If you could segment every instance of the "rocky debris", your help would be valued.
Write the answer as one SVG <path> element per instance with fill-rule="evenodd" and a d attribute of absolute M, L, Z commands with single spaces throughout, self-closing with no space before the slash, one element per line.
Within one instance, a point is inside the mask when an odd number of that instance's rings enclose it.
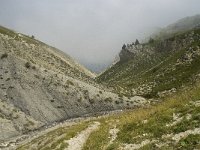
<path fill-rule="evenodd" d="M 155 146 L 160 149 L 164 146 L 167 146 L 167 143 L 166 143 L 158 142 L 160 143 L 155 143 Z"/>
<path fill-rule="evenodd" d="M 109 138 L 110 140 L 107 146 L 108 147 L 112 144 L 117 137 L 117 133 L 120 131 L 117 127 L 116 129 L 116 124 L 115 124 L 112 129 L 109 130 L 109 134 L 110 134 Z"/>
<path fill-rule="evenodd" d="M 141 44 L 136 45 L 130 44 L 130 45 L 128 44 L 126 48 L 122 49 L 119 54 L 119 56 L 120 60 L 118 61 L 128 61 L 128 60 L 136 58 L 136 57 L 147 56 L 151 55 L 153 53 L 152 51 L 153 49 L 147 46 L 145 46 Z"/>
<path fill-rule="evenodd" d="M 192 117 L 192 115 L 191 114 L 187 114 L 183 116 L 180 115 L 182 114 L 177 114 L 173 113 L 173 122 L 172 122 L 168 124 L 166 124 L 167 127 L 171 127 L 176 125 L 182 121 L 183 121 L 184 117 L 185 117 L 186 120 L 190 120 Z M 181 117 L 180 118 L 180 116 L 181 116 Z"/>
<path fill-rule="evenodd" d="M 195 46 L 197 47 L 189 47 L 187 50 L 187 51 L 181 58 L 177 59 L 177 61 L 176 66 L 186 64 L 191 64 L 194 59 L 199 56 L 200 56 L 200 50 L 199 46 Z M 194 40 L 193 37 L 192 39 Z"/>
<path fill-rule="evenodd" d="M 173 140 L 177 143 L 182 139 L 186 137 L 191 134 L 196 135 L 196 134 L 200 134 L 200 128 L 196 128 L 192 130 L 187 130 L 187 131 L 176 134 L 172 136 L 172 140 Z"/>
<path fill-rule="evenodd" d="M 162 148 L 160 147 L 166 146 L 171 143 L 172 145 L 171 141 L 172 139 L 174 143 L 177 144 L 181 139 L 185 138 L 189 135 L 194 134 L 192 135 L 200 134 L 200 128 L 194 128 L 196 129 L 192 129 L 176 134 L 171 133 L 171 134 L 162 135 L 162 139 L 164 140 L 168 139 L 169 140 L 164 142 L 164 143 L 159 140 L 160 141 L 152 139 L 151 140 L 147 139 L 143 141 L 139 144 L 123 144 L 121 147 L 122 150 L 134 150 L 139 149 L 145 146 L 145 145 L 154 143 L 157 148 Z"/>
<path fill-rule="evenodd" d="M 143 141 L 139 144 L 123 144 L 120 149 L 123 150 L 136 150 L 141 148 L 148 144 L 152 143 L 153 142 L 155 141 L 149 141 L 151 140 L 147 139 Z"/>
<path fill-rule="evenodd" d="M 156 83 L 155 82 L 151 82 L 147 84 L 143 84 L 139 86 L 135 89 L 136 93 L 134 94 L 139 95 L 144 95 L 151 92 L 153 88 L 154 86 L 155 88 Z"/>
<path fill-rule="evenodd" d="M 90 134 L 96 130 L 97 130 L 100 124 L 99 122 L 95 122 L 92 124 L 86 129 L 82 131 L 74 137 L 67 141 L 64 142 L 68 143 L 68 147 L 64 150 L 81 150 L 84 144 L 87 140 Z"/>
<path fill-rule="evenodd" d="M 148 122 L 147 118 L 146 120 L 143 120 L 142 123 L 144 124 L 148 123 Z"/>
<path fill-rule="evenodd" d="M 175 89 L 177 88 L 171 88 L 173 89 L 162 91 L 163 92 L 158 92 L 158 96 L 162 98 L 173 94 L 174 92 L 175 94 L 177 90 Z"/>
<path fill-rule="evenodd" d="M 15 107 L 10 103 L 5 102 L 0 99 L 0 132 L 1 130 L 0 139 L 0 143 L 3 142 L 11 137 L 13 137 L 17 136 L 22 133 L 26 133 L 28 131 L 34 130 L 42 126 L 44 124 L 41 122 L 37 121 L 31 117 L 26 115 L 25 113 Z"/>
<path fill-rule="evenodd" d="M 188 130 L 187 130 L 183 132 L 181 132 L 177 134 L 169 133 L 171 134 L 162 135 L 162 139 L 166 139 L 164 140 L 168 139 L 172 140 L 176 143 L 177 143 L 182 139 L 187 137 L 188 135 L 193 134 L 193 135 L 200 134 L 200 128 L 196 128 Z"/>
<path fill-rule="evenodd" d="M 196 107 L 200 107 L 200 100 L 198 101 L 191 101 L 190 103 Z"/>
<path fill-rule="evenodd" d="M 181 114 L 177 114 L 173 113 L 173 122 L 169 124 L 166 124 L 167 127 L 170 127 L 175 125 L 179 123 L 183 120 L 183 117 L 179 117 L 180 115 Z"/>

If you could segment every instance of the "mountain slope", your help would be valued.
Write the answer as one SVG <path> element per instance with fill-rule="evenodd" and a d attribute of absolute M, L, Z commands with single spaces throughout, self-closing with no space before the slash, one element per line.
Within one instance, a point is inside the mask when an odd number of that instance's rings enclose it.
<path fill-rule="evenodd" d="M 118 109 L 132 108 L 146 102 L 144 98 L 138 97 L 126 98 L 128 97 L 121 97 L 116 94 L 112 93 L 104 87 L 96 84 L 93 80 L 94 75 L 91 72 L 84 68 L 67 55 L 58 50 L 39 41 L 29 37 L 1 27 L 0 30 L 0 122 L 1 126 L 0 131 L 0 141 L 3 141 L 39 128 L 52 123 L 75 117 L 90 115 L 100 112 Z"/>
<path fill-rule="evenodd" d="M 200 14 L 196 14 L 198 15 L 190 16 L 186 17 L 179 20 L 174 23 L 171 24 L 164 28 L 159 29 L 159 30 L 152 35 L 152 37 L 156 38 L 157 39 L 164 39 L 168 38 L 173 35 L 179 32 L 180 33 L 182 33 L 193 29 L 198 28 L 200 27 Z"/>
<path fill-rule="evenodd" d="M 82 146 L 82 142 L 84 142 L 82 149 L 86 150 L 90 149 L 95 150 L 145 150 L 158 149 L 162 150 L 171 149 L 191 150 L 200 148 L 200 103 L 199 99 L 200 95 L 200 85 L 198 81 L 197 84 L 180 91 L 172 96 L 166 98 L 160 103 L 144 108 L 140 108 L 107 116 L 90 119 L 82 121 L 71 126 L 67 122 L 50 131 L 36 137 L 29 141 L 27 141 L 18 147 L 17 150 L 33 149 L 37 148 L 38 150 L 43 149 L 56 149 L 63 150 L 69 148 L 73 142 L 75 146 Z M 89 133 L 81 138 L 81 135 L 96 124 L 99 125 Z M 79 141 L 75 140 L 80 137 Z"/>
<path fill-rule="evenodd" d="M 200 14 L 196 14 L 198 15 L 186 17 L 181 19 L 174 23 L 167 26 L 164 30 L 167 32 L 172 33 L 176 33 L 182 31 L 189 30 L 200 27 Z"/>
<path fill-rule="evenodd" d="M 119 61 L 109 69 L 102 74 L 97 78 L 97 81 L 113 87 L 116 92 L 131 96 L 132 95 L 142 95 L 149 98 L 155 97 L 162 96 L 168 93 L 173 92 L 185 85 L 193 82 L 200 72 L 200 64 L 199 60 L 200 56 L 200 29 L 194 29 L 187 32 L 179 34 L 179 33 L 171 37 L 164 40 L 154 40 L 153 42 L 137 45 L 130 45 L 128 46 L 120 52 L 120 61 Z"/>
<path fill-rule="evenodd" d="M 1 43 L 2 49 L 5 49 L 6 51 L 14 53 L 17 56 L 28 61 L 29 61 L 34 64 L 37 64 L 46 68 L 49 69 L 66 74 L 69 76 L 75 77 L 81 79 L 90 78 L 95 76 L 95 75 L 85 68 L 76 62 L 69 56 L 61 51 L 57 49 L 47 45 L 39 41 L 22 34 L 7 29 L 3 27 L 0 27 L 0 32 L 4 34 L 1 38 Z"/>
<path fill-rule="evenodd" d="M 191 87 L 181 91 L 175 95 L 167 98 L 162 102 L 150 107 L 146 108 L 142 108 L 107 117 L 102 119 L 98 120 L 101 124 L 100 128 L 91 135 L 85 144 L 84 150 L 93 148 L 95 150 L 101 150 L 103 146 L 107 150 L 142 150 L 159 149 L 163 150 L 168 149 L 200 149 L 199 137 L 200 139 L 200 121 L 199 96 L 200 86 L 199 88 L 199 81 L 196 87 L 196 84 Z"/>

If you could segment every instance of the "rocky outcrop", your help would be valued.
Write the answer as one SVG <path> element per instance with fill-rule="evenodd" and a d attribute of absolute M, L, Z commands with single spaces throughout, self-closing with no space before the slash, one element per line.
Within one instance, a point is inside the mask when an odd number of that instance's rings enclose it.
<path fill-rule="evenodd" d="M 135 59 L 133 58 L 138 57 L 144 53 L 144 46 L 141 44 L 136 45 L 132 44 L 129 45 L 129 43 L 126 47 L 121 50 L 119 54 L 120 60 L 120 61 L 124 62 L 122 61 L 127 61 L 131 59 Z"/>
<path fill-rule="evenodd" d="M 121 61 L 126 61 L 134 57 L 134 53 L 131 52 L 127 49 L 122 49 L 119 54 L 120 60 Z"/>

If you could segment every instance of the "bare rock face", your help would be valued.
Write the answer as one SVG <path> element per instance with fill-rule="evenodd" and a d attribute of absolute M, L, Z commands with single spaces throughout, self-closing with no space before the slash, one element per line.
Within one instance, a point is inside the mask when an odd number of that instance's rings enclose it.
<path fill-rule="evenodd" d="M 132 58 L 134 58 L 135 54 L 134 56 L 134 53 L 133 53 L 127 49 L 122 49 L 119 54 L 120 60 L 121 61 L 126 61 Z"/>
<path fill-rule="evenodd" d="M 28 132 L 36 129 L 45 125 L 71 118 L 88 115 L 92 115 L 99 112 L 120 109 L 137 107 L 138 105 L 142 105 L 146 103 L 146 99 L 139 97 L 134 97 L 130 98 L 118 96 L 118 95 L 111 92 L 103 86 L 97 84 L 93 81 L 94 75 L 67 55 L 58 50 L 47 45 L 41 42 L 23 35 L 4 28 L 0 28 L 0 134 L 0 142 Z"/>

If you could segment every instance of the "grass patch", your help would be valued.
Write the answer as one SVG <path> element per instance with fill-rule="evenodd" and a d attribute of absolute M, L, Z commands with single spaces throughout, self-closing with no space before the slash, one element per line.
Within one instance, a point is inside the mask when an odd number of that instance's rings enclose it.
<path fill-rule="evenodd" d="M 194 102 L 200 99 L 200 84 L 190 89 L 180 91 L 175 95 L 168 98 L 163 99 L 163 102 L 157 104 L 148 108 L 140 108 L 133 110 L 127 111 L 120 114 L 110 116 L 101 120 L 101 125 L 99 129 L 95 132 L 91 134 L 84 147 L 84 150 L 88 150 L 92 149 L 96 150 L 100 150 L 104 148 L 111 149 L 118 149 L 122 143 L 135 144 L 139 144 L 146 139 L 155 140 L 166 143 L 168 142 L 169 144 L 167 147 L 163 145 L 162 149 L 166 149 L 168 148 L 173 149 L 177 147 L 177 145 L 167 139 L 162 139 L 163 134 L 164 135 L 173 133 L 174 134 L 186 131 L 186 130 L 193 129 L 199 127 L 200 121 L 200 108 L 189 104 L 192 100 Z M 111 146 L 106 147 L 109 141 L 108 136 L 109 138 L 109 130 L 115 123 L 119 130 L 117 138 Z M 168 126 L 166 125 L 174 122 L 173 117 L 174 112 L 176 114 L 181 114 L 180 117 L 184 117 L 182 121 L 172 126 Z M 140 148 L 143 149 L 158 149 L 155 144 L 156 143 L 152 143 Z M 186 119 L 186 114 L 191 114 L 192 117 L 190 119 Z M 146 123 L 142 122 L 147 119 Z"/>
<path fill-rule="evenodd" d="M 109 135 L 109 124 L 106 122 L 105 121 L 103 118 L 100 122 L 101 124 L 98 130 L 93 132 L 92 132 L 84 146 L 83 150 L 102 150 L 104 147 L 109 141 L 108 137 Z"/>
<path fill-rule="evenodd" d="M 185 138 L 180 140 L 178 144 L 176 146 L 177 149 L 185 150 L 189 150 L 200 149 L 200 135 L 190 135 Z"/>

